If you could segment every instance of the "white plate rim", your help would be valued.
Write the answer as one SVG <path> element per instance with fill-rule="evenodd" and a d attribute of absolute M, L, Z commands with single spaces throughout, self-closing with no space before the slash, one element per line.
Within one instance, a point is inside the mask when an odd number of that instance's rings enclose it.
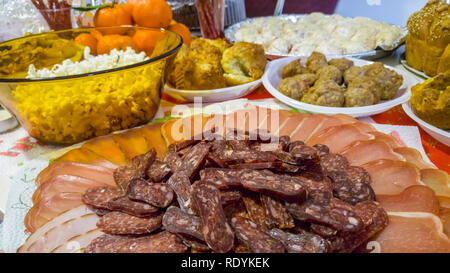
<path fill-rule="evenodd" d="M 303 57 L 290 57 L 272 61 L 269 65 L 269 67 L 262 78 L 263 84 L 267 91 L 279 100 L 297 109 L 304 111 L 316 113 L 331 114 L 346 114 L 355 117 L 363 117 L 373 115 L 373 113 L 380 113 L 398 105 L 404 103 L 410 99 L 411 93 L 410 88 L 415 83 L 419 83 L 419 81 L 413 77 L 409 77 L 408 80 L 412 81 L 411 86 L 408 86 L 406 91 L 404 94 L 397 98 L 379 103 L 375 105 L 359 107 L 329 107 L 313 105 L 301 102 L 293 99 L 281 93 L 270 82 L 268 77 L 271 72 L 271 68 L 281 61 L 292 61 Z M 374 63 L 371 61 L 363 60 L 355 58 L 347 58 L 350 60 L 358 62 L 365 62 L 368 64 Z M 405 72 L 393 67 L 385 65 L 387 67 L 404 76 Z"/>
<path fill-rule="evenodd" d="M 417 123 L 421 127 L 426 131 L 430 131 L 447 139 L 447 142 L 450 143 L 450 132 L 447 131 L 436 127 L 430 124 L 423 120 L 415 114 L 413 109 L 410 104 L 410 100 L 402 104 L 402 107 L 406 114 Z M 431 136 L 440 142 L 448 146 L 450 146 L 442 141 L 433 136 Z"/>
<path fill-rule="evenodd" d="M 400 57 L 400 62 L 404 68 L 413 73 L 425 79 L 427 79 L 431 78 L 431 77 L 427 75 L 423 72 L 416 69 L 410 66 L 407 62 L 405 58 L 405 53 L 403 53 Z"/>
<path fill-rule="evenodd" d="M 214 89 L 196 90 L 192 90 L 178 89 L 170 87 L 168 84 L 165 85 L 164 90 L 182 95 L 184 94 L 189 95 L 194 95 L 205 96 L 211 94 L 225 93 L 233 89 L 237 89 L 237 88 L 241 89 L 253 87 L 251 86 L 255 85 L 260 84 L 262 78 L 259 79 L 242 85 L 231 86 L 223 88 Z M 267 65 L 269 64 L 268 62 Z"/>

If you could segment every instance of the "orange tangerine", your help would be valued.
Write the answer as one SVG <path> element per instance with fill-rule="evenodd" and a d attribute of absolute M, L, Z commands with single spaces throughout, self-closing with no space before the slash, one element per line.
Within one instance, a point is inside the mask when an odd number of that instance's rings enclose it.
<path fill-rule="evenodd" d="M 97 49 L 97 41 L 95 37 L 90 34 L 86 33 L 82 33 L 75 38 L 74 41 L 84 46 L 88 46 L 90 48 L 90 52 L 92 55 L 96 55 Z"/>

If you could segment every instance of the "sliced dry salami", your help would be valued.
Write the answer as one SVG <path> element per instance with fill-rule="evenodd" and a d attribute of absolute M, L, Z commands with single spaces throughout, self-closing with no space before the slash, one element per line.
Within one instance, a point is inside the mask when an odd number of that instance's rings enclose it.
<path fill-rule="evenodd" d="M 265 195 L 261 195 L 261 202 L 263 205 L 265 214 L 266 224 L 269 228 L 278 227 L 282 229 L 291 228 L 295 227 L 294 221 L 292 217 L 288 212 L 284 205 L 281 201 L 269 196 Z"/>
<path fill-rule="evenodd" d="M 321 236 L 324 238 L 329 238 L 334 236 L 337 234 L 337 230 L 330 227 L 318 224 L 312 223 L 311 222 L 310 229 L 312 232 Z"/>
<path fill-rule="evenodd" d="M 107 186 L 103 187 L 100 187 L 90 188 L 83 194 L 82 201 L 86 204 L 94 207 L 95 208 L 105 210 L 109 210 L 108 205 L 107 207 L 108 202 L 116 198 L 123 196 L 124 193 L 120 190 L 116 188 L 115 188 Z"/>
<path fill-rule="evenodd" d="M 200 181 L 194 184 L 192 188 L 192 200 L 200 216 L 202 224 L 202 231 L 206 242 L 211 249 L 216 252 L 227 252 L 232 249 L 234 241 L 234 235 L 233 231 L 227 222 L 225 216 L 220 199 L 220 192 L 217 187 L 210 183 Z"/>
<path fill-rule="evenodd" d="M 289 253 L 327 253 L 330 247 L 327 241 L 321 237 L 317 235 L 311 233 L 305 232 L 298 234 L 293 234 L 279 229 L 273 228 L 269 233 L 271 237 L 281 242 Z"/>
<path fill-rule="evenodd" d="M 115 170 L 113 175 L 116 183 L 123 191 L 126 191 L 128 185 L 132 179 L 139 178 L 144 178 L 146 173 L 147 169 L 152 165 L 156 158 L 156 153 L 155 149 L 151 149 L 150 151 L 145 154 L 134 157 L 131 161 L 129 165 L 125 166 L 121 166 L 116 169 Z"/>
<path fill-rule="evenodd" d="M 175 173 L 178 169 L 178 168 L 181 164 L 181 159 L 176 152 L 171 152 L 169 151 L 164 157 L 163 162 L 167 164 L 173 173 Z"/>
<path fill-rule="evenodd" d="M 168 164 L 165 163 L 158 160 L 156 160 L 148 169 L 146 173 L 149 178 L 152 182 L 160 182 L 166 179 L 170 175 L 171 171 L 171 169 Z"/>
<path fill-rule="evenodd" d="M 163 208 L 168 206 L 172 203 L 174 196 L 173 190 L 167 184 L 163 183 L 154 183 L 148 182 L 142 179 L 135 179 L 130 182 L 128 189 L 127 195 L 131 200 L 140 201 L 144 202 L 157 207 Z"/>
<path fill-rule="evenodd" d="M 127 196 L 123 196 L 114 199 L 108 202 L 107 205 L 108 208 L 113 211 L 118 211 L 138 217 L 147 217 L 152 215 L 157 212 L 159 208 L 143 202 L 134 201 L 130 200 Z"/>
<path fill-rule="evenodd" d="M 269 229 L 267 225 L 267 222 L 265 210 L 263 205 L 261 201 L 260 194 L 256 193 L 248 192 L 243 195 L 243 201 L 247 212 L 248 218 L 258 225 L 263 231 L 268 231 Z"/>
<path fill-rule="evenodd" d="M 130 215 L 125 213 L 115 211 L 107 214 L 100 218 L 100 219 L 97 223 L 97 225 L 103 232 L 116 235 L 121 234 L 125 234 L 134 235 L 150 233 L 156 230 L 161 227 L 162 219 L 163 214 L 159 213 L 147 218 L 142 218 Z"/>
<path fill-rule="evenodd" d="M 324 156 L 330 153 L 329 147 L 323 144 L 316 144 L 311 147 L 314 147 L 316 149 L 319 156 L 320 157 Z"/>
<path fill-rule="evenodd" d="M 200 140 L 190 139 L 191 140 L 187 140 L 170 144 L 168 148 L 168 151 L 173 152 L 178 152 L 182 150 L 190 147 L 200 142 Z"/>
<path fill-rule="evenodd" d="M 332 176 L 334 181 L 333 185 L 334 195 L 338 198 L 346 202 L 354 205 L 360 202 L 367 201 L 375 201 L 375 194 L 372 188 L 369 184 L 365 183 L 355 183 L 349 179 L 346 172 L 335 172 Z"/>
<path fill-rule="evenodd" d="M 339 231 L 358 232 L 362 227 L 362 220 L 355 211 L 354 207 L 336 198 L 332 198 L 329 202 L 320 202 L 317 200 L 310 199 L 301 204 L 289 203 L 287 205 L 288 210 L 294 218 L 303 221 L 311 222 L 329 226 Z"/>
<path fill-rule="evenodd" d="M 321 157 L 321 164 L 325 171 L 328 173 L 343 171 L 347 171 L 346 170 L 349 166 L 348 160 L 343 156 L 342 155 L 330 153 L 325 155 Z"/>
<path fill-rule="evenodd" d="M 184 252 L 188 249 L 176 235 L 165 231 L 156 234 L 140 237 L 115 236 L 109 235 L 103 235 L 93 240 L 90 245 L 86 248 L 85 252 L 90 253 L 177 253 Z"/>
<path fill-rule="evenodd" d="M 285 252 L 284 246 L 278 241 L 273 239 L 269 234 L 265 232 L 256 224 L 250 220 L 243 217 L 237 216 L 231 219 L 231 224 L 235 232 L 238 239 L 247 245 L 252 252 L 257 253 L 281 253 Z"/>
<path fill-rule="evenodd" d="M 348 178 L 355 184 L 363 183 L 367 184 L 371 184 L 371 178 L 369 173 L 363 168 L 355 166 L 351 166 L 346 170 Z"/>
<path fill-rule="evenodd" d="M 193 179 L 197 174 L 200 169 L 206 161 L 206 155 L 207 155 L 212 144 L 204 142 L 200 142 L 194 146 L 192 146 L 183 158 L 182 162 L 178 170 L 182 170 L 190 179 Z"/>
<path fill-rule="evenodd" d="M 204 241 L 204 237 L 202 231 L 202 227 L 200 218 L 194 215 L 184 212 L 179 208 L 174 206 L 170 206 L 166 211 L 163 217 L 162 224 L 165 229 L 173 233 L 185 234 L 191 236 L 200 240 Z"/>
<path fill-rule="evenodd" d="M 242 195 L 240 191 L 236 190 L 224 190 L 220 191 L 221 198 L 221 202 L 223 206 L 225 206 L 234 203 L 238 201 L 242 198 Z"/>
<path fill-rule="evenodd" d="M 240 180 L 240 176 L 243 171 L 236 169 L 212 168 L 206 168 L 200 171 L 200 176 L 201 180 L 205 182 L 212 183 L 220 189 L 227 189 L 239 187 L 241 186 Z"/>
<path fill-rule="evenodd" d="M 191 194 L 191 183 L 188 176 L 182 171 L 178 171 L 172 175 L 167 182 L 167 183 L 175 193 L 177 196 L 177 200 L 181 208 L 185 211 L 190 212 L 191 210 L 191 200 L 190 202 Z"/>

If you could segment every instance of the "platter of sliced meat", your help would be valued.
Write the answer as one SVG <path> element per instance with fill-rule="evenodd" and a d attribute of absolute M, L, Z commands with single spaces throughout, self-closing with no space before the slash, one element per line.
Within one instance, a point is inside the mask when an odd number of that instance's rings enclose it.
<path fill-rule="evenodd" d="M 59 252 L 116 253 L 165 252 L 259 253 L 280 252 L 303 253 L 366 252 L 450 252 L 450 207 L 449 176 L 423 160 L 418 151 L 401 145 L 395 138 L 380 132 L 370 125 L 346 115 L 305 114 L 257 107 L 250 107 L 225 115 L 196 115 L 148 125 L 116 134 L 93 139 L 61 156 L 40 173 L 36 179 L 39 186 L 33 197 L 33 205 L 25 219 L 25 225 L 31 234 L 17 252 Z"/>

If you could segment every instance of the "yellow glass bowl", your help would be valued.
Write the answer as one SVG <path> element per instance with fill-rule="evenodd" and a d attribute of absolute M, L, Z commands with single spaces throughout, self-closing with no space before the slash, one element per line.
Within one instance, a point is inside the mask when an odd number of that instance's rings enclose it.
<path fill-rule="evenodd" d="M 31 136 L 45 142 L 57 144 L 71 144 L 119 130 L 135 127 L 146 123 L 151 120 L 158 108 L 169 64 L 183 43 L 180 36 L 170 31 L 132 26 L 73 29 L 29 36 L 0 43 L 0 103 L 17 118 Z M 72 41 L 81 33 L 108 33 L 115 32 L 132 37 L 137 30 L 161 31 L 163 35 L 157 42 L 149 60 L 122 67 L 83 74 L 40 79 L 26 79 L 29 64 L 34 64 L 37 69 L 48 68 L 69 58 L 73 61 L 81 60 L 84 47 Z"/>

